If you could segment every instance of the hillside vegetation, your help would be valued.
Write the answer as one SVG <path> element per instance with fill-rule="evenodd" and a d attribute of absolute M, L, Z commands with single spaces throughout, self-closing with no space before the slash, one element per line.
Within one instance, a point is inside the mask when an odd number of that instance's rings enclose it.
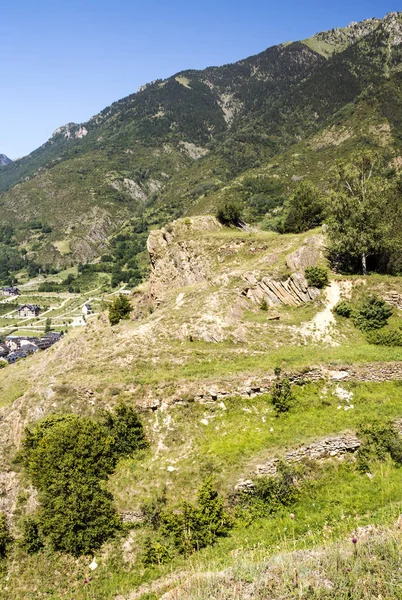
<path fill-rule="evenodd" d="M 147 226 L 164 223 L 186 213 L 210 212 L 224 195 L 238 195 L 252 205 L 250 217 L 258 221 L 282 204 L 297 180 L 308 176 L 324 187 L 328 182 L 328 164 L 360 147 L 375 147 L 399 168 L 401 108 L 400 75 L 399 71 L 401 16 L 392 12 L 383 19 L 373 19 L 341 29 L 319 34 L 307 40 L 274 46 L 257 55 L 234 64 L 197 71 L 191 70 L 148 84 L 136 93 L 115 103 L 82 125 L 69 124 L 58 129 L 49 141 L 30 155 L 1 169 L 0 180 L 2 221 L 17 228 L 18 238 L 30 257 L 42 263 L 64 264 L 87 261 L 106 251 L 110 235 L 133 218 L 142 218 Z M 26 225 L 35 219 L 50 226 L 51 231 L 38 241 Z"/>
<path fill-rule="evenodd" d="M 275 47 L 233 65 L 186 72 L 152 83 L 101 112 L 86 124 L 61 127 L 43 148 L 1 170 L 0 285 L 19 283 L 22 302 L 35 302 L 44 310 L 38 317 L 23 320 L 17 313 L 17 300 L 7 296 L 0 304 L 0 335 L 62 329 L 66 335 L 51 347 L 12 364 L 0 363 L 0 599 L 91 600 L 317 599 L 390 600 L 401 598 L 402 341 L 400 91 L 401 14 L 392 14 Z"/>
<path fill-rule="evenodd" d="M 183 218 L 151 233 L 147 242 L 152 271 L 148 284 L 139 287 L 131 299 L 131 317 L 111 326 L 106 312 L 92 318 L 86 328 L 72 332 L 54 347 L 0 371 L 2 418 L 0 425 L 3 496 L 2 505 L 9 522 L 2 564 L 8 579 L 2 597 L 16 600 L 22 597 L 127 599 L 142 598 L 169 598 L 238 597 L 239 590 L 254 597 L 292 598 L 307 587 L 317 599 L 332 591 L 341 598 L 345 587 L 357 598 L 370 598 L 373 590 L 388 598 L 397 598 L 399 532 L 395 527 L 401 508 L 399 479 L 402 345 L 375 343 L 368 334 L 401 331 L 401 315 L 395 305 L 402 300 L 401 278 L 387 275 L 337 276 L 328 270 L 324 249 L 326 241 L 320 229 L 293 235 L 223 227 L 213 216 Z M 389 553 L 382 578 L 373 576 L 385 551 Z M 318 289 L 307 284 L 326 285 L 321 273 L 329 274 L 329 286 Z M 280 579 L 272 589 L 272 577 Z"/>

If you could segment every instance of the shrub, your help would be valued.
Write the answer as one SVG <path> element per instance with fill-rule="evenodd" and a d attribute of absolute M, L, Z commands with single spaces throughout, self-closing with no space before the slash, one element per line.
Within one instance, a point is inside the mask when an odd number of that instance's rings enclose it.
<path fill-rule="evenodd" d="M 227 535 L 232 525 L 232 521 L 225 509 L 222 499 L 212 485 L 212 479 L 208 477 L 197 494 L 198 507 L 184 501 L 178 512 L 168 511 L 162 514 L 160 533 L 170 539 L 175 548 L 181 553 L 189 554 L 194 551 L 213 544 L 217 538 Z"/>
<path fill-rule="evenodd" d="M 112 302 L 109 307 L 109 320 L 111 325 L 115 325 L 119 323 L 123 319 L 127 319 L 132 309 L 130 302 L 126 296 L 119 294 Z"/>
<path fill-rule="evenodd" d="M 0 558 L 6 558 L 7 554 L 8 554 L 9 548 L 13 540 L 10 534 L 8 525 L 6 517 L 4 513 L 0 513 Z"/>
<path fill-rule="evenodd" d="M 393 330 L 384 328 L 379 330 L 370 331 L 367 335 L 367 339 L 370 344 L 380 345 L 387 346 L 402 346 L 402 330 Z"/>
<path fill-rule="evenodd" d="M 363 424 L 360 428 L 358 435 L 363 438 L 362 444 L 357 453 L 357 464 L 360 471 L 365 472 L 370 472 L 370 463 L 375 460 L 384 461 L 388 454 L 396 464 L 402 465 L 402 439 L 398 431 L 393 423 L 385 423 L 377 421 L 370 424 Z"/>
<path fill-rule="evenodd" d="M 382 328 L 386 325 L 388 320 L 392 314 L 392 309 L 385 301 L 375 295 L 371 295 L 364 300 L 353 314 L 353 322 L 356 327 L 362 331 L 368 331 Z"/>
<path fill-rule="evenodd" d="M 42 536 L 41 536 L 38 522 L 35 518 L 27 517 L 22 524 L 22 538 L 19 544 L 21 548 L 29 554 L 33 554 L 37 552 L 42 549 L 44 545 Z"/>
<path fill-rule="evenodd" d="M 326 268 L 320 267 L 309 267 L 305 269 L 305 275 L 309 286 L 314 287 L 321 289 L 329 285 L 328 272 Z"/>
<path fill-rule="evenodd" d="M 268 306 L 267 302 L 265 298 L 263 298 L 260 304 L 260 310 L 262 311 L 266 311 L 268 310 Z"/>
<path fill-rule="evenodd" d="M 145 565 L 160 565 L 167 562 L 171 559 L 171 554 L 168 547 L 164 543 L 157 540 L 152 540 L 151 538 L 147 538 L 144 545 L 144 551 L 143 555 L 142 560 Z"/>
<path fill-rule="evenodd" d="M 105 411 L 102 416 L 102 422 L 106 428 L 108 433 L 114 440 L 112 446 L 117 458 L 121 456 L 130 456 L 139 449 L 146 447 L 144 431 L 142 423 L 137 414 L 133 408 L 123 403 L 119 403 L 113 412 Z"/>
<path fill-rule="evenodd" d="M 230 226 L 232 225 L 237 226 L 241 220 L 242 215 L 242 211 L 239 205 L 232 201 L 226 201 L 218 207 L 216 215 L 218 220 L 224 225 Z"/>
<path fill-rule="evenodd" d="M 277 414 L 278 417 L 279 414 L 288 412 L 294 402 L 294 397 L 292 393 L 289 378 L 281 379 L 279 373 L 277 373 L 277 380 L 275 381 L 271 395 L 272 403 Z"/>
<path fill-rule="evenodd" d="M 341 301 L 337 303 L 333 309 L 333 312 L 337 315 L 345 318 L 349 318 L 352 316 L 353 310 L 351 304 L 345 301 Z"/>
<path fill-rule="evenodd" d="M 74 415 L 52 416 L 43 420 L 31 431 L 27 430 L 19 458 L 38 491 L 41 507 L 36 518 L 37 526 L 32 523 L 26 525 L 26 548 L 33 550 L 35 539 L 35 527 L 37 527 L 37 538 L 45 538 L 54 549 L 77 556 L 90 553 L 119 530 L 122 525 L 113 505 L 113 497 L 105 488 L 103 483 L 113 471 L 120 456 L 130 454 L 143 443 L 142 425 L 131 409 L 120 404 L 115 415 L 105 414 L 103 422 L 99 423 Z"/>
<path fill-rule="evenodd" d="M 296 481 L 298 474 L 295 469 L 284 463 L 280 463 L 277 471 L 277 475 L 259 477 L 254 480 L 254 489 L 252 493 L 243 493 L 240 498 L 240 502 L 243 507 L 248 509 L 255 516 L 262 517 L 275 512 L 282 507 L 292 505 L 297 502 L 299 495 L 299 490 L 296 485 Z"/>

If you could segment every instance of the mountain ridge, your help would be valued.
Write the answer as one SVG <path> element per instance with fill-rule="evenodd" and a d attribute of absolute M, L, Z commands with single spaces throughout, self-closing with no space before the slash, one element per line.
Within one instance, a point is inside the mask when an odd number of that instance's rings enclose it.
<path fill-rule="evenodd" d="M 13 161 L 4 154 L 0 154 L 0 167 L 2 167 L 12 163 Z"/>
<path fill-rule="evenodd" d="M 0 201 L 5 221 L 20 230 L 20 241 L 35 260 L 60 264 L 94 259 L 108 244 L 108 239 L 127 221 L 140 218 L 149 226 L 162 224 L 184 213 L 192 202 L 191 196 L 202 190 L 199 199 L 214 186 L 222 188 L 247 170 L 261 166 L 328 125 L 340 110 L 364 102 L 379 106 L 379 112 L 390 117 L 391 131 L 390 150 L 398 157 L 400 84 L 398 66 L 400 62 L 402 29 L 400 13 L 390 13 L 383 19 L 370 19 L 318 34 L 306 40 L 273 46 L 258 54 L 231 64 L 199 70 L 184 70 L 170 77 L 141 86 L 140 91 L 115 102 L 81 125 L 70 123 L 57 129 L 47 142 L 28 156 L 2 169 L 0 176 Z M 35 219 L 50 221 L 53 231 L 39 245 L 26 230 L 26 223 Z M 61 254 L 56 247 L 61 243 L 69 246 L 69 256 Z M 338 157 L 343 150 L 342 143 L 337 150 Z M 386 87 L 391 88 L 390 93 L 382 94 Z M 368 114 L 367 129 L 372 117 Z"/>

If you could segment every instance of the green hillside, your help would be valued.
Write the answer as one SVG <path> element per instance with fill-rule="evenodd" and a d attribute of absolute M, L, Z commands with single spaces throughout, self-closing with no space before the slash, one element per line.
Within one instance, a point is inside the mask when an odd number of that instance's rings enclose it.
<path fill-rule="evenodd" d="M 140 217 L 147 226 L 159 225 L 188 212 L 210 211 L 228 190 L 237 190 L 245 172 L 254 169 L 271 180 L 259 193 L 270 196 L 273 178 L 278 184 L 273 192 L 277 206 L 281 205 L 292 187 L 292 179 L 309 175 L 325 186 L 328 175 L 328 163 L 363 145 L 378 148 L 393 160 L 399 156 L 401 135 L 400 34 L 402 25 L 399 13 L 392 13 L 383 19 L 374 19 L 316 35 L 307 40 L 274 46 L 257 55 L 233 64 L 196 71 L 191 70 L 149 84 L 136 93 L 115 103 L 82 125 L 70 124 L 59 128 L 48 142 L 28 156 L 0 169 L 0 179 L 2 223 L 13 225 L 18 243 L 26 249 L 29 259 L 37 263 L 65 265 L 87 261 L 107 251 L 108 239 L 128 221 Z M 44 223 L 52 229 L 39 240 L 27 225 L 34 220 Z M 254 218 L 260 221 L 270 209 L 271 201 L 261 205 Z"/>

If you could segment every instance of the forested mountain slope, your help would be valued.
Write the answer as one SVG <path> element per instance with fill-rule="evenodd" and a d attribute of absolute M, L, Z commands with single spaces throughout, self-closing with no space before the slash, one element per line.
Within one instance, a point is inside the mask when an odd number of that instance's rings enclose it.
<path fill-rule="evenodd" d="M 399 155 L 402 115 L 400 61 L 401 57 L 402 23 L 400 13 L 391 13 L 383 19 L 372 19 L 340 29 L 322 33 L 304 41 L 281 44 L 237 63 L 198 71 L 188 70 L 166 79 L 147 84 L 136 93 L 113 104 L 84 124 L 69 124 L 58 129 L 48 142 L 28 156 L 5 167 L 0 173 L 0 204 L 3 222 L 14 225 L 29 255 L 41 263 L 87 261 L 99 254 L 107 243 L 107 238 L 128 220 L 139 216 L 147 226 L 164 222 L 203 205 L 204 199 L 212 194 L 208 209 L 214 205 L 218 194 L 249 169 L 283 166 L 283 172 L 278 174 L 282 186 L 278 203 L 282 203 L 293 183 L 292 176 L 303 177 L 305 173 L 290 166 L 295 156 L 313 163 L 315 176 L 326 180 L 328 163 L 320 158 L 326 146 L 314 141 L 320 135 L 327 139 L 328 127 L 349 128 L 350 120 L 357 111 L 364 112 L 365 129 L 356 136 L 335 134 L 330 144 L 332 161 L 350 148 L 367 144 L 384 148 L 393 159 Z M 46 223 L 51 231 L 40 240 L 34 239 L 27 225 L 34 220 Z M 60 253 L 60 246 L 69 249 Z"/>

